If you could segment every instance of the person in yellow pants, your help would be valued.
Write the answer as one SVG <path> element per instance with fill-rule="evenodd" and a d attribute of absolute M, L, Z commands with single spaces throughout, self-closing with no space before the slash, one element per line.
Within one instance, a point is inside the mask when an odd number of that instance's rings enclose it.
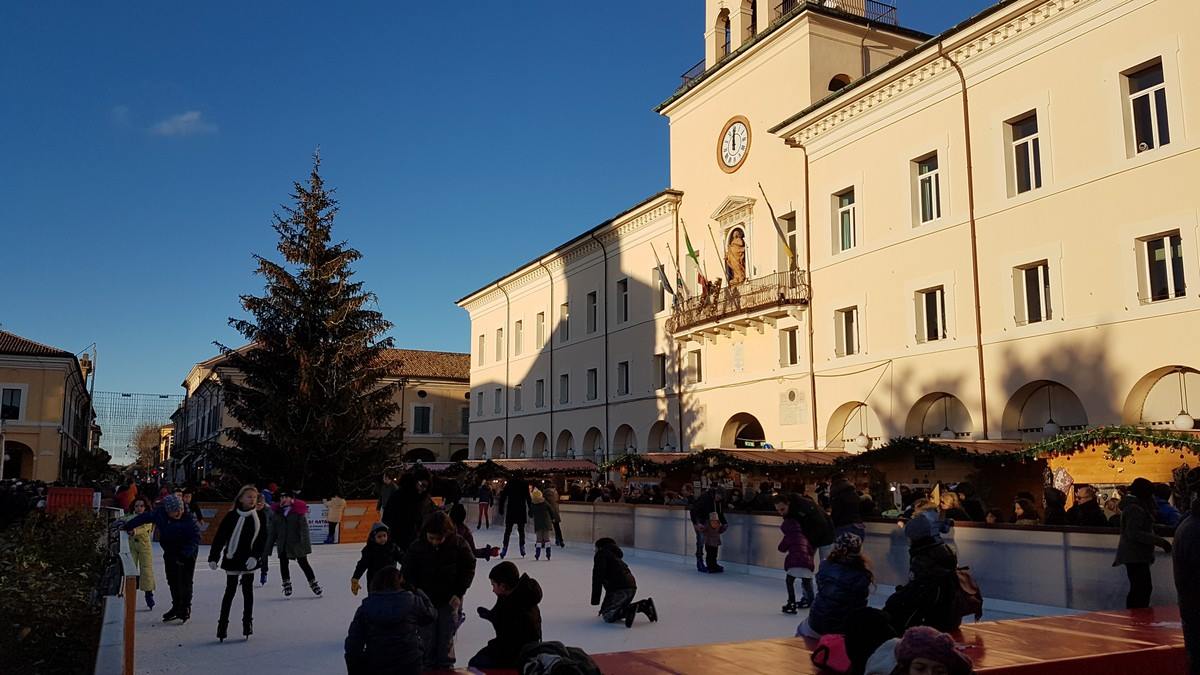
<path fill-rule="evenodd" d="M 146 523 L 133 529 L 130 535 L 130 545 L 132 554 L 139 571 L 139 580 L 138 587 L 144 594 L 148 609 L 153 610 L 155 603 L 154 597 L 155 579 L 153 564 L 151 536 L 154 527 L 153 523 Z M 137 497 L 132 506 L 134 516 L 140 515 L 146 512 L 149 508 L 145 498 Z"/>

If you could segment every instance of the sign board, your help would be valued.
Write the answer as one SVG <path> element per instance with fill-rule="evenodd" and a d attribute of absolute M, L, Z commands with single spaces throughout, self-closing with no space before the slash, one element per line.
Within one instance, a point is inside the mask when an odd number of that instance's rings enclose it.
<path fill-rule="evenodd" d="M 308 510 L 307 515 L 311 544 L 324 544 L 328 535 L 328 526 L 326 518 L 327 514 L 327 507 L 321 503 L 308 503 Z"/>
<path fill-rule="evenodd" d="M 935 456 L 931 453 L 919 453 L 914 455 L 914 469 L 922 471 L 930 471 L 935 470 Z"/>

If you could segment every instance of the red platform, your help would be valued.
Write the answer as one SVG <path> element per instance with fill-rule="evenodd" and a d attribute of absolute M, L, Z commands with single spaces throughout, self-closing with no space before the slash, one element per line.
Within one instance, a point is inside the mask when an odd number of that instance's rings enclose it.
<path fill-rule="evenodd" d="M 1128 675 L 1134 673 L 1161 675 L 1186 672 L 1186 659 L 1177 606 L 1142 610 L 1116 611 L 967 624 L 954 636 L 974 662 L 976 672 L 994 675 Z M 795 673 L 799 675 L 817 675 L 820 671 L 811 664 L 810 653 L 815 643 L 797 637 L 765 640 L 600 654 L 592 656 L 603 672 L 633 675 L 760 673 Z"/>
<path fill-rule="evenodd" d="M 73 509 L 91 509 L 93 505 L 93 498 L 94 490 L 90 488 L 52 487 L 47 492 L 46 510 L 50 513 L 55 513 Z"/>

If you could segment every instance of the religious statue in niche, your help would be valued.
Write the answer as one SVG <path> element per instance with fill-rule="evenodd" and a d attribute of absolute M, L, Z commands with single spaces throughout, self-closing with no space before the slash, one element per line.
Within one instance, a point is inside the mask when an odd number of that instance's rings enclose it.
<path fill-rule="evenodd" d="M 737 227 L 732 230 L 729 235 L 725 254 L 728 279 L 731 285 L 741 283 L 747 280 L 746 249 L 745 235 L 741 227 Z"/>

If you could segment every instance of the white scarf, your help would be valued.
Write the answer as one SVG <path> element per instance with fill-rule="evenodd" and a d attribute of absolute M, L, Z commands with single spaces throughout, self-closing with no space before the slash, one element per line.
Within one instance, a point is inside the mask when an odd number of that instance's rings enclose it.
<path fill-rule="evenodd" d="M 235 524 L 233 532 L 231 536 L 230 543 L 226 547 L 226 559 L 232 559 L 240 545 L 240 538 L 243 526 L 248 517 L 253 521 L 254 530 L 254 534 L 251 541 L 256 541 L 259 534 L 260 524 L 259 520 L 256 516 L 257 511 L 254 509 L 247 511 L 243 511 L 239 508 L 234 511 L 239 517 Z"/>

